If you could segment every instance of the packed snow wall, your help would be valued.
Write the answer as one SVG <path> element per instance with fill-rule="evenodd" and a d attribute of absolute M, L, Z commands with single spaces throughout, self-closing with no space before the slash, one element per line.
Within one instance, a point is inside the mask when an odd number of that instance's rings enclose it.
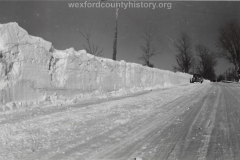
<path fill-rule="evenodd" d="M 27 31 L 19 27 L 17 23 L 10 23 L 6 24 L 0 24 L 0 111 L 10 110 L 15 108 L 37 106 L 51 103 L 64 104 L 76 103 L 84 98 L 97 97 L 105 97 L 124 94 L 131 92 L 167 87 L 189 83 L 190 75 L 181 73 L 175 73 L 168 71 L 143 66 L 139 64 L 127 63 L 124 61 L 114 61 L 109 59 L 97 57 L 87 53 L 85 50 L 76 51 L 72 48 L 62 51 L 54 49 L 51 43 L 41 38 L 28 35 Z"/>

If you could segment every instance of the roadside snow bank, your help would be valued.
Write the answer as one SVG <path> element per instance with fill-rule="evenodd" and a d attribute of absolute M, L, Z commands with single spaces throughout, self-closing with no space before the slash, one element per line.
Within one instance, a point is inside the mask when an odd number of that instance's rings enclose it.
<path fill-rule="evenodd" d="M 169 71 L 146 67 L 139 64 L 127 63 L 124 61 L 114 61 L 109 59 L 97 57 L 87 53 L 85 50 L 76 51 L 72 48 L 65 50 L 58 50 L 54 49 L 51 42 L 46 41 L 41 38 L 31 36 L 16 23 L 9 23 L 7 24 L 0 24 L 0 110 L 3 111 L 30 106 L 36 106 L 54 103 L 63 104 L 67 104 L 76 103 L 83 99 L 94 97 L 105 98 L 111 96 L 121 95 L 133 92 L 168 87 L 189 83 L 190 75 L 181 73 L 174 73 Z"/>

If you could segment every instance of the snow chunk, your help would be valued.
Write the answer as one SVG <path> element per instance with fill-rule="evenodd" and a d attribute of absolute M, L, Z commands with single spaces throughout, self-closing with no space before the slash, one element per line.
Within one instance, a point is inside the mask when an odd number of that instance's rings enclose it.
<path fill-rule="evenodd" d="M 11 22 L 13 23 L 1 24 L 0 25 L 0 50 L 4 50 L 9 49 L 14 46 L 16 45 L 25 44 L 34 44 L 39 46 L 49 51 L 52 45 L 51 43 L 41 38 L 28 35 L 27 31 L 20 27 L 19 26 L 16 22 Z"/>

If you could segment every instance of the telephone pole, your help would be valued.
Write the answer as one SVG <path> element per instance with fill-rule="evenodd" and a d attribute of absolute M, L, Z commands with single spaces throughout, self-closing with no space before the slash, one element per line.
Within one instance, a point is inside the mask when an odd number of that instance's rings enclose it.
<path fill-rule="evenodd" d="M 116 8 L 116 12 L 115 27 L 114 41 L 113 46 L 113 58 L 111 59 L 116 60 L 117 50 L 117 42 L 118 28 L 118 13 L 119 7 L 117 5 L 116 0 L 115 0 Z M 109 0 L 100 0 L 102 2 L 107 1 Z"/>
<path fill-rule="evenodd" d="M 116 60 L 117 48 L 117 37 L 118 33 L 117 35 L 118 29 L 118 12 L 119 8 L 117 6 L 116 9 L 116 16 L 115 31 L 114 41 L 113 48 L 113 58 L 111 59 Z"/>

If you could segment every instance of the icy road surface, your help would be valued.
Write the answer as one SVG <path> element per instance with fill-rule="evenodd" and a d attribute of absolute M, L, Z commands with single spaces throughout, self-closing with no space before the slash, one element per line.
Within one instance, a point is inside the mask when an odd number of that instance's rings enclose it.
<path fill-rule="evenodd" d="M 216 159 L 229 160 L 240 160 L 240 84 L 206 83 L 204 84 L 190 84 L 182 86 L 153 91 L 142 94 L 108 100 L 93 100 L 89 102 L 71 106 L 55 106 L 51 107 L 35 108 L 31 110 L 0 115 L 0 160 L 8 160 L 12 159 L 33 160 L 39 159 L 64 160 L 76 159 L 83 160 L 125 160 L 137 158 L 144 160 L 163 160 L 167 159 L 172 160 L 218 160 Z"/>

